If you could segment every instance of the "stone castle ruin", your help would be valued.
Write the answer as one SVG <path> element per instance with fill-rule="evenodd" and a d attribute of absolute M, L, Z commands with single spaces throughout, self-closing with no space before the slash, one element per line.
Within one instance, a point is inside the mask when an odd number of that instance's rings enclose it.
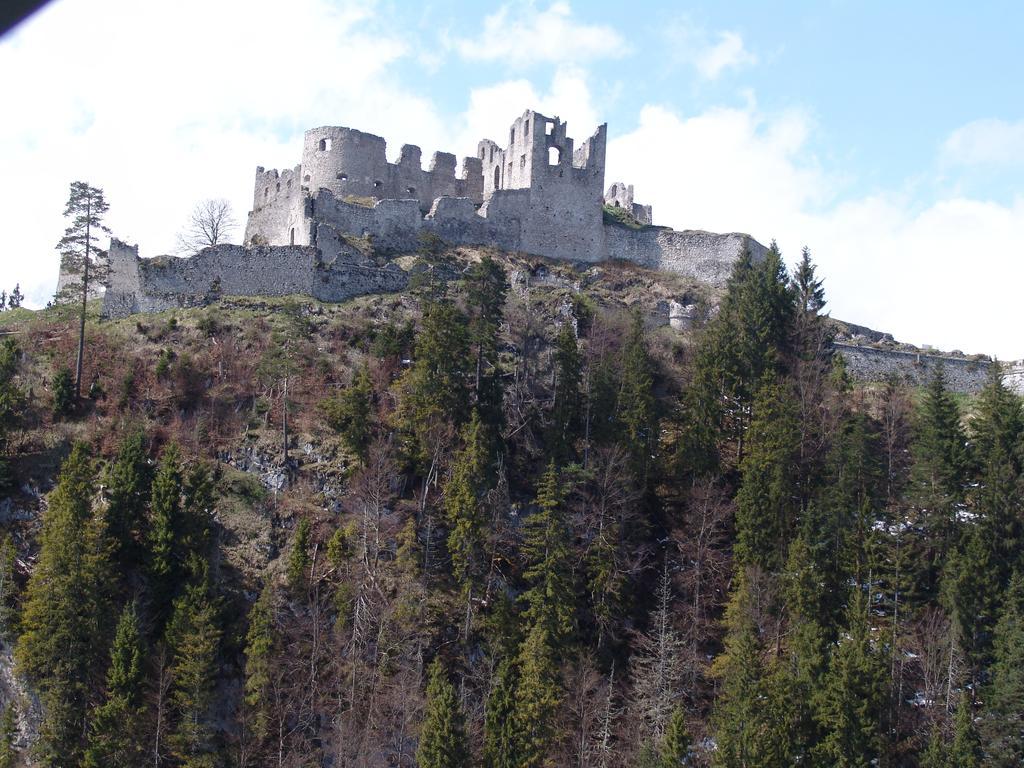
<path fill-rule="evenodd" d="M 221 244 L 187 258 L 139 259 L 137 248 L 114 241 L 109 251 L 111 274 L 103 311 L 110 316 L 204 304 L 219 295 L 279 295 L 299 293 L 334 302 L 362 294 L 403 288 L 404 272 L 395 266 L 381 266 L 375 255 L 415 252 L 426 239 L 451 245 L 487 246 L 544 257 L 590 263 L 619 258 L 651 268 L 676 272 L 713 284 L 723 284 L 739 254 L 749 250 L 758 259 L 765 247 L 745 234 L 718 234 L 653 226 L 651 207 L 634 203 L 633 187 L 616 181 L 605 190 L 606 124 L 576 147 L 565 122 L 528 110 L 511 125 L 505 147 L 489 139 L 480 141 L 476 156 L 464 158 L 458 175 L 455 155 L 436 151 L 424 171 L 420 147 L 404 145 L 395 163 L 387 161 L 385 139 L 346 127 L 321 127 L 306 131 L 301 162 L 291 170 L 256 170 L 252 211 L 248 215 L 243 246 Z"/>

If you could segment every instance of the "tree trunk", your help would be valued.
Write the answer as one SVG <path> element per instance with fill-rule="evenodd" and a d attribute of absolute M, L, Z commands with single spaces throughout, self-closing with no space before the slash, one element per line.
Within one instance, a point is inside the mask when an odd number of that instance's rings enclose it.
<path fill-rule="evenodd" d="M 81 400 L 81 389 L 83 369 L 84 345 L 84 339 L 89 282 L 89 262 L 91 239 L 91 194 L 87 199 L 87 207 L 85 249 L 83 268 L 82 293 L 78 348 L 76 365 L 75 392 L 76 401 Z"/>

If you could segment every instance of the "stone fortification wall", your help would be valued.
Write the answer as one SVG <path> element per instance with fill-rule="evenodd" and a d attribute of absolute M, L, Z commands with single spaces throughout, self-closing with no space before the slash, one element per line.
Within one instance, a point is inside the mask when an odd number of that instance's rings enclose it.
<path fill-rule="evenodd" d="M 634 201 L 634 186 L 619 182 L 614 182 L 604 193 L 604 204 L 623 209 L 631 214 L 634 219 L 640 224 L 649 225 L 653 224 L 652 206 L 639 204 Z"/>
<path fill-rule="evenodd" d="M 274 170 L 266 171 L 259 166 L 256 171 L 254 206 L 248 216 L 244 243 L 252 244 L 254 236 L 263 241 L 257 244 L 270 245 L 310 245 L 310 231 L 305 202 L 306 197 L 299 179 L 300 167 L 296 165 L 295 169 L 280 171 Z"/>
<path fill-rule="evenodd" d="M 182 258 L 163 256 L 151 259 L 139 259 L 137 246 L 111 243 L 114 268 L 103 306 L 103 314 L 108 317 L 121 317 L 137 312 L 156 312 L 179 307 L 202 306 L 222 296 L 277 296 L 304 294 L 325 301 L 339 301 L 370 293 L 399 291 L 407 286 L 407 274 L 395 266 L 381 267 L 365 260 L 324 263 L 317 248 L 308 246 L 267 246 L 250 248 L 234 245 L 223 245 L 205 249 L 192 257 Z"/>
<path fill-rule="evenodd" d="M 344 127 L 325 126 L 306 131 L 301 166 L 301 183 L 313 196 L 321 189 L 327 189 L 340 198 L 347 196 L 372 197 L 378 199 L 416 199 L 423 212 L 429 210 L 435 198 L 442 196 L 468 197 L 478 203 L 482 202 L 483 182 L 480 159 L 473 157 L 464 159 L 461 177 L 456 177 L 456 156 L 443 152 L 434 152 L 428 170 L 422 170 L 422 149 L 413 145 L 403 145 L 397 164 L 386 160 L 386 141 L 381 137 Z"/>
<path fill-rule="evenodd" d="M 605 231 L 608 257 L 630 261 L 652 269 L 676 272 L 713 285 L 724 285 L 738 257 L 748 250 L 756 260 L 762 259 L 767 249 L 748 235 L 739 233 L 719 234 L 691 230 L 677 231 L 663 227 L 645 227 L 637 229 L 618 224 L 605 224 Z"/>
<path fill-rule="evenodd" d="M 891 350 L 845 344 L 837 342 L 834 346 L 837 352 L 844 357 L 849 374 L 856 380 L 879 382 L 895 376 L 915 386 L 927 385 L 939 363 L 943 365 L 949 388 L 956 392 L 972 394 L 979 392 L 986 383 L 990 362 L 986 360 L 974 360 L 899 350 Z"/>

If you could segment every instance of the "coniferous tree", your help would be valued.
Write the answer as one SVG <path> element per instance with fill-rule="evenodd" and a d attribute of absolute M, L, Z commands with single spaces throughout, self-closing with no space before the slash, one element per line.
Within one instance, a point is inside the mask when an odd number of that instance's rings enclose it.
<path fill-rule="evenodd" d="M 289 586 L 296 597 L 302 596 L 307 590 L 309 583 L 309 571 L 311 563 L 309 552 L 310 536 L 311 530 L 309 520 L 303 516 L 297 524 L 291 550 L 288 561 L 287 576 Z"/>
<path fill-rule="evenodd" d="M 673 710 L 669 720 L 660 751 L 660 768 L 677 768 L 688 765 L 689 757 L 692 741 L 688 731 L 684 712 L 681 706 L 676 706 Z"/>
<path fill-rule="evenodd" d="M 483 497 L 487 489 L 487 479 L 489 463 L 486 453 L 487 444 L 482 423 L 475 409 L 472 416 L 463 429 L 462 436 L 463 449 L 456 455 L 453 465 L 452 476 L 446 487 L 443 502 L 449 528 L 448 548 L 452 561 L 453 574 L 467 596 L 467 601 L 471 600 L 472 585 L 481 578 L 484 566 L 485 518 L 483 507 Z"/>
<path fill-rule="evenodd" d="M 102 651 L 109 610 L 107 592 L 110 580 L 107 543 L 102 520 L 92 512 L 94 468 L 86 445 L 76 443 L 62 467 L 59 480 L 44 515 L 39 556 L 27 586 L 22 621 L 22 632 L 15 652 L 19 668 L 38 689 L 45 711 L 36 755 L 45 766 L 76 764 L 82 759 L 87 719 L 99 681 L 97 674 L 103 670 Z"/>
<path fill-rule="evenodd" d="M 27 400 L 24 394 L 14 381 L 18 366 L 19 348 L 14 338 L 7 338 L 0 345 L 0 492 L 11 485 L 13 481 L 5 454 L 8 450 L 8 436 L 22 419 L 26 408 Z"/>
<path fill-rule="evenodd" d="M 96 283 L 102 283 L 106 278 L 107 267 L 96 257 L 100 254 L 96 244 L 100 232 L 110 233 L 109 229 L 103 224 L 103 219 L 109 208 L 104 198 L 102 189 L 90 186 L 87 182 L 76 181 L 71 183 L 68 201 L 64 213 L 65 218 L 70 218 L 70 223 L 57 247 L 60 254 L 62 271 L 72 279 L 65 288 L 68 294 L 57 298 L 63 301 L 80 300 L 79 335 L 74 392 L 76 401 L 81 398 L 85 340 L 86 306 Z"/>
<path fill-rule="evenodd" d="M 450 300 L 428 302 L 423 311 L 422 327 L 416 338 L 414 363 L 404 378 L 405 394 L 400 404 L 399 423 L 409 430 L 412 443 L 410 450 L 423 470 L 427 470 L 436 458 L 431 433 L 440 428 L 451 428 L 458 430 L 469 416 L 472 363 L 466 318 Z"/>
<path fill-rule="evenodd" d="M 529 586 L 523 597 L 527 605 L 525 616 L 531 626 L 542 624 L 547 631 L 546 641 L 559 648 L 572 634 L 574 629 L 575 593 L 569 556 L 567 524 L 565 520 L 564 495 L 558 471 L 552 461 L 540 481 L 536 499 L 536 510 L 523 521 L 524 536 L 522 550 L 527 563 L 524 575 Z"/>
<path fill-rule="evenodd" d="M 993 645 L 994 661 L 990 669 L 990 681 L 981 694 L 984 704 L 979 728 L 985 753 L 983 764 L 995 768 L 1008 768 L 1024 763 L 1024 577 L 1018 572 L 1012 578 L 1007 591 L 1001 615 L 996 627 Z"/>
<path fill-rule="evenodd" d="M 857 588 L 849 605 L 846 631 L 832 650 L 831 658 L 816 699 L 817 718 L 823 733 L 817 752 L 821 759 L 838 768 L 866 768 L 877 764 L 883 749 L 883 718 L 886 699 L 885 681 L 886 671 L 870 637 L 866 604 L 861 590 Z"/>
<path fill-rule="evenodd" d="M 647 351 L 642 317 L 638 312 L 633 318 L 629 334 L 623 347 L 619 393 L 617 403 L 617 419 L 622 429 L 622 440 L 632 459 L 632 471 L 642 485 L 646 485 L 653 455 L 657 450 L 658 424 L 653 387 L 653 364 Z"/>
<path fill-rule="evenodd" d="M 548 452 L 551 458 L 558 462 L 567 462 L 575 458 L 575 442 L 579 435 L 581 413 L 580 406 L 580 390 L 582 366 L 582 358 L 573 328 L 569 323 L 564 323 L 556 337 L 554 356 L 555 375 L 554 398 L 551 414 L 548 443 Z"/>
<path fill-rule="evenodd" d="M 789 718 L 787 698 L 780 674 L 766 661 L 757 627 L 752 617 L 751 572 L 742 571 L 735 576 L 733 591 L 726 609 L 724 651 L 714 661 L 712 671 L 720 680 L 720 690 L 712 717 L 716 746 L 713 763 L 717 768 L 743 768 L 747 766 L 791 765 L 789 750 L 791 736 L 787 729 Z"/>
<path fill-rule="evenodd" d="M 519 768 L 519 734 L 516 717 L 518 677 L 516 662 L 513 658 L 505 658 L 498 665 L 485 707 L 483 761 L 485 768 Z"/>
<path fill-rule="evenodd" d="M 498 359 L 499 334 L 508 285 L 504 269 L 488 254 L 470 268 L 465 281 L 466 302 L 469 316 L 469 337 L 474 359 L 475 372 L 474 379 L 475 406 L 491 440 L 498 433 L 503 419 L 502 406 L 503 390 Z"/>
<path fill-rule="evenodd" d="M 373 388 L 368 367 L 362 366 L 354 376 L 351 385 L 342 390 L 337 396 L 322 403 L 321 408 L 326 417 L 327 424 L 340 434 L 347 448 L 365 462 L 372 435 Z"/>
<path fill-rule="evenodd" d="M 465 732 L 464 719 L 455 689 L 448 679 L 439 659 L 435 659 L 430 668 L 426 707 L 416 756 L 418 768 L 468 768 L 470 756 Z"/>
<path fill-rule="evenodd" d="M 143 663 L 144 652 L 136 605 L 130 602 L 120 616 L 111 652 L 110 665 L 107 672 L 106 699 L 94 714 L 88 746 L 83 763 L 84 768 L 132 768 L 142 763 L 143 745 L 141 739 L 144 709 L 141 699 L 144 677 Z"/>
<path fill-rule="evenodd" d="M 182 498 L 183 483 L 180 450 L 172 443 L 165 447 L 152 485 L 147 539 L 148 559 L 147 567 L 155 612 L 158 616 L 166 616 L 176 593 L 182 575 L 181 544 L 184 533 Z"/>
<path fill-rule="evenodd" d="M 17 630 L 17 619 L 16 606 L 17 584 L 15 577 L 15 566 L 17 551 L 10 533 L 5 533 L 0 541 L 0 639 L 10 640 L 15 637 Z"/>
<path fill-rule="evenodd" d="M 139 557 L 137 538 L 142 535 L 152 479 L 145 447 L 145 438 L 140 430 L 127 435 L 120 444 L 117 456 L 107 473 L 107 505 L 106 514 L 108 534 L 115 549 L 114 555 L 126 565 L 134 565 Z"/>
<path fill-rule="evenodd" d="M 730 445 L 738 458 L 743 455 L 744 435 L 749 424 L 754 397 L 763 380 L 783 371 L 789 348 L 794 309 L 792 292 L 780 253 L 774 243 L 762 261 L 756 263 L 748 250 L 738 259 L 730 276 L 718 313 L 705 330 L 697 350 L 693 382 L 685 394 L 683 408 L 685 419 L 680 458 L 686 471 L 700 474 L 713 470 L 717 465 L 721 441 Z"/>
<path fill-rule="evenodd" d="M 772 572 L 780 571 L 785 560 L 789 542 L 795 530 L 798 510 L 794 503 L 796 452 L 798 433 L 797 418 L 792 396 L 784 384 L 766 384 L 759 392 L 754 404 L 754 417 L 747 435 L 748 451 L 741 464 L 742 482 L 737 494 L 736 537 L 736 561 L 744 566 L 754 565 Z"/>
<path fill-rule="evenodd" d="M 929 382 L 918 417 L 917 434 L 913 444 L 914 465 L 913 470 L 914 494 L 917 517 L 910 543 L 916 566 L 914 596 L 920 603 L 937 596 L 940 577 L 947 556 L 958 540 L 958 513 L 963 504 L 969 469 L 969 459 L 966 449 L 966 437 L 960 423 L 960 411 L 947 386 L 944 369 L 940 364 Z"/>
<path fill-rule="evenodd" d="M 17 713 L 15 703 L 11 702 L 4 708 L 2 718 L 0 718 L 0 768 L 17 768 L 18 752 L 16 748 L 16 740 L 18 735 L 16 717 Z"/>
<path fill-rule="evenodd" d="M 210 594 L 207 580 L 203 579 L 187 586 L 181 596 L 175 601 L 173 613 L 167 628 L 167 643 L 171 653 L 171 682 L 170 700 L 175 714 L 175 723 L 169 739 L 174 756 L 184 768 L 210 768 L 217 763 L 214 723 L 211 710 L 214 700 L 218 656 L 221 636 L 216 605 Z"/>
<path fill-rule="evenodd" d="M 978 735 L 975 728 L 972 704 L 966 692 L 962 692 L 955 715 L 953 740 L 949 751 L 948 764 L 957 768 L 979 768 L 980 764 L 981 754 Z"/>
<path fill-rule="evenodd" d="M 246 656 L 244 702 L 256 714 L 253 729 L 257 739 L 262 739 L 266 734 L 269 722 L 270 692 L 276 642 L 274 624 L 274 592 L 272 584 L 268 581 L 250 610 L 248 618 L 249 624 L 246 636 L 245 655 Z"/>
<path fill-rule="evenodd" d="M 554 643 L 545 622 L 537 620 L 525 638 L 519 655 L 519 682 L 516 693 L 515 723 L 518 745 L 516 767 L 521 768 L 541 768 L 549 764 L 557 732 L 555 717 L 562 699 L 559 670 Z"/>

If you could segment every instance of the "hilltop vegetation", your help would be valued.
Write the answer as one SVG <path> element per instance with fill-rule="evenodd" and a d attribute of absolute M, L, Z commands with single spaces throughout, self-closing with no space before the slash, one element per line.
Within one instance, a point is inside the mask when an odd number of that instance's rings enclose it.
<path fill-rule="evenodd" d="M 924 392 L 901 385 L 854 386 L 831 351 L 824 293 L 807 254 L 790 276 L 774 248 L 762 264 L 741 258 L 723 296 L 624 264 L 574 269 L 466 249 L 426 255 L 413 291 L 326 306 L 304 299 L 224 299 L 211 307 L 104 322 L 90 316 L 82 400 L 69 389 L 78 326 L 63 310 L 0 312 L 0 440 L 6 540 L 0 548 L 0 630 L 16 666 L 0 657 L 6 718 L 0 725 L 0 767 L 29 757 L 47 766 L 385 766 L 527 768 L 546 766 L 1008 766 L 1020 763 L 1024 602 L 1021 505 L 1024 415 L 995 375 L 979 398 L 964 403 L 946 391 L 941 370 Z M 692 333 L 649 322 L 658 300 L 684 296 L 704 308 Z"/>

